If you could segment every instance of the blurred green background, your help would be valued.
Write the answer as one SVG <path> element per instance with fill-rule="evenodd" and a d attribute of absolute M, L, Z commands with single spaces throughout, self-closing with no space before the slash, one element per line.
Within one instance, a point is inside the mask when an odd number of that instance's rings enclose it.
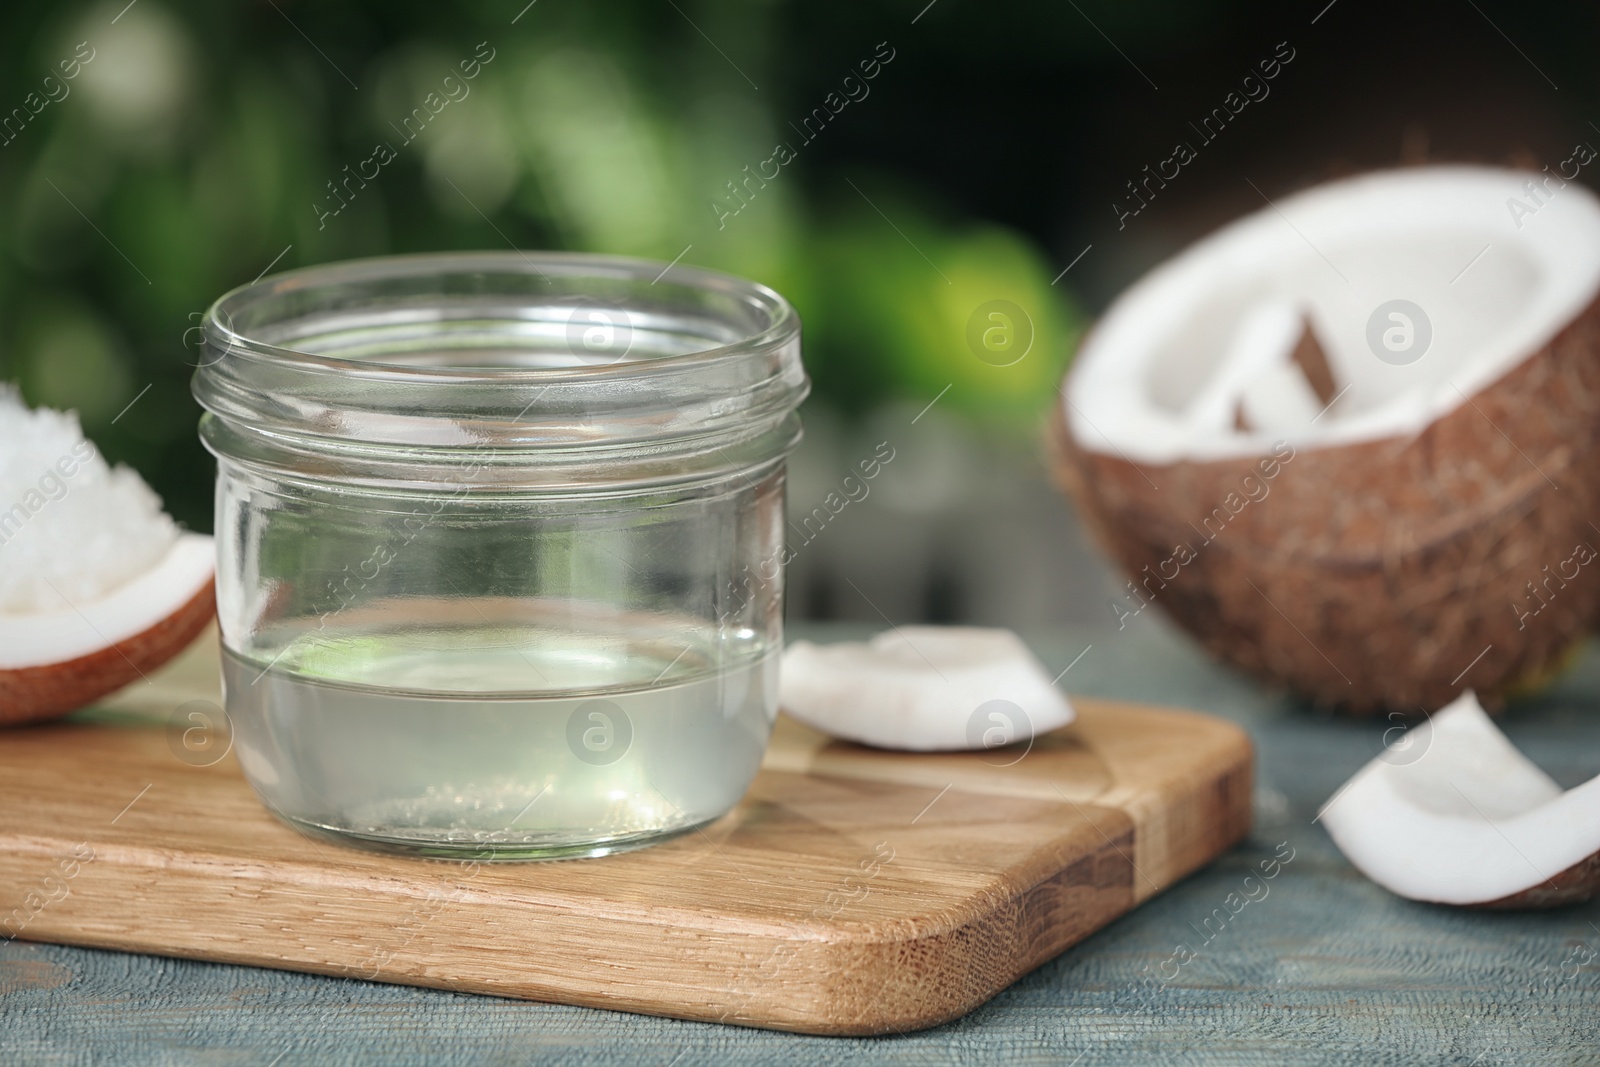
<path fill-rule="evenodd" d="M 185 394 L 199 312 L 224 291 L 271 269 L 384 253 L 467 248 L 544 247 L 621 253 L 710 266 L 765 281 L 790 297 L 804 314 L 809 365 L 821 398 L 855 412 L 897 393 L 930 397 L 957 378 L 950 404 L 980 413 L 1034 414 L 1052 393 L 1080 318 L 1037 242 L 1015 229 L 952 207 L 931 183 L 865 163 L 817 172 L 812 157 L 857 118 L 870 125 L 883 97 L 914 92 L 903 24 L 892 41 L 863 24 L 828 26 L 836 59 L 799 63 L 792 35 L 807 16 L 778 3 L 561 3 L 516 4 L 297 4 L 288 0 L 238 5 L 115 0 L 102 6 L 46 9 L 5 37 L 3 98 L 40 112 L 12 122 L 0 160 L 0 189 L 11 208 L 0 236 L 0 367 L 34 403 L 74 409 L 109 454 L 138 466 L 182 521 L 208 528 L 207 462 L 193 441 L 196 410 Z M 1037 355 L 1004 373 L 973 359 L 963 332 L 973 307 L 997 297 L 1023 305 L 1035 321 Z M 769 162 L 779 141 L 795 150 L 787 167 Z M 68 80 L 58 62 L 89 57 Z M 394 154 L 381 168 L 372 156 L 381 142 Z M 149 384 L 149 393 L 110 423 Z"/>
<path fill-rule="evenodd" d="M 268 270 L 384 253 L 518 246 L 625 253 L 724 269 L 774 285 L 800 308 L 815 394 L 792 493 L 801 512 L 873 442 L 899 433 L 900 463 L 865 517 L 796 569 L 800 614 L 878 616 L 840 603 L 831 571 L 872 570 L 884 608 L 903 618 L 1060 618 L 1104 584 L 1066 506 L 1049 487 L 1037 443 L 1062 373 L 1090 315 L 1128 281 L 1194 237 L 1280 192 L 1359 167 L 1439 158 L 1556 161 L 1582 135 L 1598 81 L 1587 51 L 1600 28 L 1594 6 L 1420 3 L 1395 11 L 1224 0 L 991 5 L 773 0 L 634 0 L 312 4 L 303 0 L 114 0 L 10 7 L 0 49 L 0 370 L 32 403 L 74 409 L 108 457 L 135 465 L 185 525 L 209 531 L 212 465 L 194 437 L 198 410 L 187 393 L 199 316 L 216 296 Z M 1272 91 L 1139 217 L 1117 225 L 1124 187 L 1284 39 L 1298 54 Z M 994 299 L 1022 307 L 1035 337 L 1026 357 L 1006 367 L 978 357 L 968 340 L 973 312 Z M 1005 577 L 979 565 L 998 548 L 1011 565 L 1015 595 L 983 596 Z M 378 144 L 394 153 L 371 177 Z M 794 158 L 770 164 L 781 142 Z"/>

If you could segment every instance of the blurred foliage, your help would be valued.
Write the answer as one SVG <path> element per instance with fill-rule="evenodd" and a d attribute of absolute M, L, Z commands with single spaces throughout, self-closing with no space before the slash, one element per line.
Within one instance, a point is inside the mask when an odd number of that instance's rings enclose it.
<path fill-rule="evenodd" d="M 378 4 L 317 5 L 279 0 L 225 6 L 191 0 L 113 0 L 105 5 L 9 11 L 0 50 L 0 109 L 11 109 L 0 159 L 0 377 L 18 380 L 30 402 L 80 410 L 87 431 L 110 456 L 136 465 L 183 522 L 209 529 L 210 464 L 194 437 L 197 409 L 187 393 L 200 314 L 216 296 L 268 270 L 374 254 L 468 248 L 551 247 L 629 254 L 708 266 L 765 281 L 795 301 L 807 325 L 807 362 L 825 401 L 855 411 L 895 396 L 930 399 L 951 384 L 947 404 L 1006 426 L 1049 403 L 1080 321 L 1040 250 L 1015 231 L 955 212 L 914 176 L 826 161 L 796 127 L 872 57 L 879 42 L 865 12 L 843 7 L 808 65 L 794 61 L 795 6 L 764 2 L 559 4 Z M 1038 332 L 1030 357 L 1007 369 L 984 364 L 969 351 L 964 331 L 973 308 L 998 297 L 1025 307 Z M 875 94 L 913 80 L 898 53 L 832 121 L 870 139 Z M 765 182 L 749 179 L 781 141 L 796 157 Z M 848 143 L 830 124 L 813 137 Z"/>
<path fill-rule="evenodd" d="M 1596 95 L 1585 46 L 1598 23 L 1593 3 L 1519 8 L 1498 0 L 1479 13 L 1437 0 L 1365 17 L 1341 6 L 1324 17 L 1264 0 L 1181 0 L 973 6 L 956 0 L 801 3 L 797 0 L 430 0 L 243 0 L 235 5 L 182 0 L 8 6 L 0 45 L 0 378 L 18 381 L 31 402 L 76 409 L 107 456 L 136 465 L 184 523 L 209 529 L 211 467 L 194 434 L 198 412 L 188 393 L 197 320 L 214 298 L 266 271 L 367 255 L 477 248 L 568 248 L 674 259 L 758 278 L 790 297 L 806 321 L 806 357 L 821 403 L 854 414 L 895 398 L 949 408 L 1016 436 L 1034 434 L 1084 322 L 1066 288 L 1075 281 L 1098 302 L 1195 234 L 1260 203 L 1251 185 L 1287 189 L 1348 166 L 1392 163 L 1402 128 L 1431 132 L 1441 151 L 1465 158 L 1503 158 L 1505 144 L 1564 145 L 1587 133 L 1580 103 Z M 1261 111 L 1185 173 L 1184 185 L 1117 237 L 1111 202 L 1141 166 L 1281 38 L 1304 41 L 1304 58 Z M 1034 334 L 1026 359 L 1002 368 L 972 352 L 973 313 L 995 300 L 1020 306 Z M 1402 65 L 1390 61 L 1391 38 L 1431 42 Z M 1547 91 L 1521 50 L 1547 64 L 1564 92 Z M 1069 277 L 1050 283 L 1092 240 L 1095 253 Z M 794 153 L 773 170 L 777 144 Z"/>

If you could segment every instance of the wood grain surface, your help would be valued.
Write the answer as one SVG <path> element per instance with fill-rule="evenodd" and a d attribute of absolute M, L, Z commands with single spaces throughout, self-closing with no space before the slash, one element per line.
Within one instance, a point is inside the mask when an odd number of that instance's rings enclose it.
<path fill-rule="evenodd" d="M 892 755 L 837 742 L 781 718 L 764 768 L 740 808 L 704 831 L 624 856 L 554 863 L 499 864 L 401 859 L 310 840 L 273 819 L 254 798 L 231 756 L 197 767 L 174 754 L 164 716 L 187 699 L 216 699 L 214 648 L 202 644 L 147 686 L 135 686 L 101 716 L 6 733 L 0 746 L 0 886 L 21 908 L 0 914 L 0 935 L 813 1033 L 870 1034 L 919 1029 L 955 1018 L 1236 843 L 1249 829 L 1252 749 L 1243 730 L 1208 716 L 1111 701 L 1081 700 L 1079 721 L 1021 751 L 943 755 Z"/>

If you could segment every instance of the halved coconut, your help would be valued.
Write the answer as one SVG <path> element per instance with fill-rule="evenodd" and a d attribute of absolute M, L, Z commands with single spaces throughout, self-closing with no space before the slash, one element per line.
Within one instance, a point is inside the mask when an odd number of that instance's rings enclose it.
<path fill-rule="evenodd" d="M 1400 759 L 1388 752 L 1372 761 L 1333 796 L 1320 818 L 1344 854 L 1364 875 L 1398 895 L 1422 901 L 1493 908 L 1548 907 L 1587 900 L 1600 890 L 1600 776 L 1566 792 L 1510 745 L 1469 692 L 1411 731 Z"/>
<path fill-rule="evenodd" d="M 214 615 L 214 551 L 210 537 L 180 533 L 149 488 L 127 467 L 110 468 L 82 436 L 75 416 L 46 410 L 28 411 L 14 391 L 0 388 L 0 726 L 39 721 L 74 710 L 158 667 L 190 643 Z"/>
<path fill-rule="evenodd" d="M 1119 298 L 1084 342 L 1066 383 L 1058 428 L 1059 470 L 1090 526 L 1131 577 L 1109 613 L 1124 627 L 1150 603 L 1162 607 L 1218 656 L 1260 677 L 1348 710 L 1439 707 L 1468 684 L 1491 697 L 1555 661 L 1600 607 L 1600 567 L 1589 567 L 1600 532 L 1600 330 L 1600 202 L 1583 187 L 1546 176 L 1462 165 L 1377 173 L 1312 189 L 1231 224 L 1153 271 Z"/>
<path fill-rule="evenodd" d="M 987 749 L 1023 742 L 1070 722 L 1075 717 L 1071 705 L 1027 646 L 1010 630 L 967 627 L 909 626 L 883 632 L 866 643 L 843 643 L 821 646 L 798 640 L 786 651 L 781 670 L 780 705 L 792 716 L 832 736 L 881 748 L 920 751 Z"/>

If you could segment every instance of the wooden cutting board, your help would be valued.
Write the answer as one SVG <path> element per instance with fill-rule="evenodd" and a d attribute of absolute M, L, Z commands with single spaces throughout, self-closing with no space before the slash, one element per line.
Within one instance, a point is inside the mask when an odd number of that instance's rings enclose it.
<path fill-rule="evenodd" d="M 818 1034 L 874 1034 L 919 1029 L 955 1018 L 1236 843 L 1249 828 L 1253 749 L 1239 727 L 1196 713 L 1081 698 L 1078 721 L 1019 751 L 929 755 L 892 754 L 836 742 L 781 716 L 763 769 L 740 808 L 709 828 L 641 851 L 597 859 L 513 865 L 403 859 L 311 840 L 273 819 L 254 798 L 231 755 L 199 767 L 176 757 L 166 723 L 186 700 L 219 698 L 214 635 L 165 670 L 66 724 L 0 732 L 0 936 L 245 964 Z"/>

